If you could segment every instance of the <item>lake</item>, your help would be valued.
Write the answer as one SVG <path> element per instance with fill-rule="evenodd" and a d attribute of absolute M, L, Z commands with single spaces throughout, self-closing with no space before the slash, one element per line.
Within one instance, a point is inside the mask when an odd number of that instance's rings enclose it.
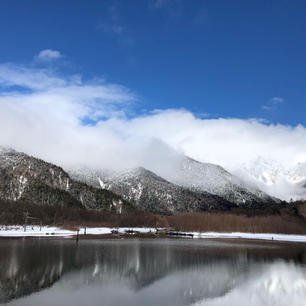
<path fill-rule="evenodd" d="M 94 239 L 80 240 L 77 245 L 73 239 L 0 239 L 0 304 L 38 306 L 58 305 L 73 306 L 77 305 L 130 306 L 161 306 L 166 305 L 181 306 L 190 305 L 221 306 L 270 305 L 285 306 L 306 305 L 306 249 L 304 243 L 282 243 L 270 241 L 178 239 L 116 239 L 112 240 Z"/>

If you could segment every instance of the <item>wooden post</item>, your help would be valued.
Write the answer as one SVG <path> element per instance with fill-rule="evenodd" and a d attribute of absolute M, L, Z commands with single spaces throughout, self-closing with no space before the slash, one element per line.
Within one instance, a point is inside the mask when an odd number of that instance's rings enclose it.
<path fill-rule="evenodd" d="M 79 236 L 79 228 L 77 231 L 76 240 L 77 245 L 78 244 Z"/>
<path fill-rule="evenodd" d="M 26 212 L 24 214 L 25 219 L 24 224 L 24 232 L 26 232 L 26 228 L 29 214 L 30 213 Z"/>

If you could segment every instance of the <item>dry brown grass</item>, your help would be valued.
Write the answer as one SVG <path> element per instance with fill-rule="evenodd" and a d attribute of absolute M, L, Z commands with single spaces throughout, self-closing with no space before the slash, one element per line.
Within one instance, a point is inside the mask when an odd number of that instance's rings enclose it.
<path fill-rule="evenodd" d="M 278 233 L 297 234 L 306 234 L 306 202 L 286 203 L 279 205 L 262 208 L 250 209 L 241 208 L 228 212 L 214 212 L 188 213 L 169 216 L 156 215 L 146 212 L 136 212 L 120 215 L 103 211 L 99 211 L 80 209 L 74 209 L 50 206 L 43 206 L 22 202 L 0 201 L 0 224 L 6 225 L 13 224 L 24 224 L 24 214 L 27 213 L 32 217 L 31 221 L 33 224 L 56 225 L 68 229 L 78 230 L 78 228 L 91 227 L 172 227 L 177 230 L 207 232 L 207 231 L 228 232 Z"/>
<path fill-rule="evenodd" d="M 284 215 L 279 215 L 277 214 L 265 216 L 255 216 L 249 217 L 245 215 L 239 215 L 231 213 L 206 213 L 197 213 L 176 215 L 167 217 L 170 226 L 171 226 L 178 230 L 189 231 L 194 231 L 205 232 L 209 231 L 224 232 L 241 232 L 264 233 L 276 233 L 299 234 L 306 234 L 306 220 L 298 216 Z"/>

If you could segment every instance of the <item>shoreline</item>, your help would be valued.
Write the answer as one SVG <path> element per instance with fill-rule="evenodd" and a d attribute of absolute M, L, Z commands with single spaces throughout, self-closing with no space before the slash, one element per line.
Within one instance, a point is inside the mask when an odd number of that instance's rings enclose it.
<path fill-rule="evenodd" d="M 306 243 L 306 235 L 285 234 L 269 233 L 232 232 L 193 232 L 171 231 L 164 229 L 133 227 L 112 228 L 108 227 L 76 227 L 76 230 L 71 230 L 53 226 L 37 226 L 28 225 L 25 232 L 23 226 L 18 225 L 12 226 L 0 226 L 0 238 L 52 238 L 71 238 L 78 239 L 77 237 L 82 239 L 99 238 L 134 238 L 132 237 L 151 238 L 153 237 L 158 238 L 178 238 L 201 239 L 241 239 L 254 240 L 277 241 L 291 242 Z"/>

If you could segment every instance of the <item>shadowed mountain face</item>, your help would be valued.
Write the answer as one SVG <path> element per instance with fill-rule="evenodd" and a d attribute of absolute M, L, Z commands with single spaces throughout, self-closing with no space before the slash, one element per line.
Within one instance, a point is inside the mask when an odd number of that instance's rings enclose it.
<path fill-rule="evenodd" d="M 107 190 L 102 190 L 74 180 L 60 167 L 44 161 L 10 149 L 0 148 L 0 198 L 14 201 L 21 200 L 42 205 L 58 205 L 66 207 L 70 207 L 94 209 L 99 209 L 117 212 L 121 212 L 128 209 L 132 209 L 131 205 L 125 201 L 119 196 Z"/>
<path fill-rule="evenodd" d="M 84 299 L 90 300 L 91 305 L 101 305 L 101 298 L 106 305 L 189 305 L 204 298 L 215 298 L 220 297 L 250 280 L 265 273 L 271 266 L 277 268 L 296 269 L 294 264 L 305 264 L 305 248 L 301 245 L 278 244 L 269 242 L 234 242 L 182 240 L 103 240 L 81 240 L 77 246 L 73 240 L 16 240 L 9 239 L 0 241 L 0 304 L 15 299 L 11 305 L 84 305 Z M 280 279 L 284 276 L 278 275 Z"/>

